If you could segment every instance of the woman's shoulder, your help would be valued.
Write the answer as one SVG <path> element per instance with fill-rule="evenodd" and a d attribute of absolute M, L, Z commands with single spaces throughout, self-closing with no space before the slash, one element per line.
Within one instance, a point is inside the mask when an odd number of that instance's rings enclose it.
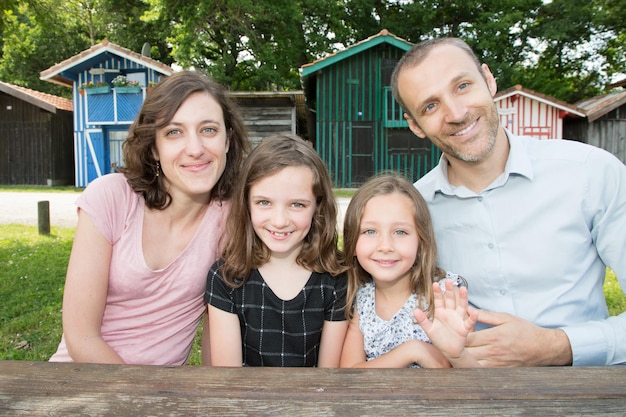
<path fill-rule="evenodd" d="M 106 207 L 119 209 L 121 207 L 126 207 L 130 204 L 136 203 L 141 197 L 131 188 L 123 174 L 119 173 L 112 173 L 97 178 L 90 183 L 81 195 L 79 200 L 94 206 Z"/>
<path fill-rule="evenodd" d="M 119 173 L 111 173 L 109 174 L 103 175 L 91 181 L 87 187 L 87 189 L 94 188 L 111 187 L 130 188 L 126 178 L 123 174 Z"/>
<path fill-rule="evenodd" d="M 128 183 L 126 177 L 120 173 L 111 173 L 99 177 L 91 181 L 83 193 L 87 195 L 105 195 L 118 196 L 121 194 L 125 195 L 130 193 L 135 194 L 134 192 Z"/>

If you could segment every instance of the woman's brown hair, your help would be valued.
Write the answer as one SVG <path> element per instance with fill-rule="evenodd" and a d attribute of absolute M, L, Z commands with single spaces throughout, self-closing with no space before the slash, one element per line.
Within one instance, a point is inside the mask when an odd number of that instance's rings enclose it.
<path fill-rule="evenodd" d="M 223 240 L 223 256 L 224 264 L 222 272 L 226 283 L 234 288 L 245 284 L 252 269 L 258 268 L 269 261 L 271 254 L 267 247 L 255 233 L 251 223 L 249 193 L 252 186 L 259 181 L 278 172 L 287 167 L 307 167 L 313 172 L 313 193 L 316 198 L 316 206 L 310 230 L 303 242 L 303 246 L 297 258 L 298 264 L 312 271 L 329 273 L 333 276 L 345 271 L 337 245 L 338 241 L 336 204 L 328 171 L 322 159 L 310 145 L 296 135 L 288 134 L 281 134 L 265 138 L 250 154 L 244 163 L 240 177 L 236 183 L 230 217 L 227 222 Z"/>
<path fill-rule="evenodd" d="M 156 175 L 158 167 L 154 154 L 157 131 L 169 123 L 184 101 L 192 94 L 206 92 L 217 101 L 222 110 L 229 143 L 226 166 L 224 172 L 210 193 L 209 201 L 229 199 L 232 194 L 232 185 L 237 177 L 242 162 L 249 149 L 246 128 L 238 109 L 221 86 L 204 75 L 191 71 L 181 71 L 164 79 L 148 94 L 140 111 L 129 131 L 128 137 L 122 145 L 124 162 L 124 167 L 120 169 L 135 192 L 143 196 L 147 207 L 154 209 L 165 209 L 171 202 L 171 197 L 165 187 L 162 175 Z"/>
<path fill-rule="evenodd" d="M 346 305 L 346 315 L 351 319 L 353 312 L 353 308 L 358 288 L 372 280 L 372 276 L 362 268 L 356 257 L 356 248 L 358 239 L 360 235 L 361 219 L 367 204 L 373 197 L 396 193 L 406 196 L 413 202 L 414 208 L 413 217 L 418 235 L 418 251 L 415 262 L 410 275 L 410 285 L 412 290 L 417 296 L 419 307 L 425 311 L 431 317 L 433 309 L 433 300 L 432 283 L 445 275 L 436 265 L 437 251 L 431 218 L 428 207 L 422 196 L 406 178 L 393 173 L 384 173 L 370 179 L 360 187 L 351 199 L 345 214 L 344 223 L 343 243 L 345 262 L 348 267 L 348 285 Z"/>

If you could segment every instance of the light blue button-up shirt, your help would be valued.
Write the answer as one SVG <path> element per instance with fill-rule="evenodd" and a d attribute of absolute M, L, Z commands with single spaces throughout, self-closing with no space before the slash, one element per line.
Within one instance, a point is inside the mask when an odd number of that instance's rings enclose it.
<path fill-rule="evenodd" d="M 468 280 L 470 302 L 479 308 L 499 312 L 506 312 L 548 328 L 561 328 L 566 332 L 572 348 L 574 365 L 606 365 L 626 363 L 626 312 L 616 317 L 609 317 L 603 290 L 606 265 L 614 269 L 622 288 L 626 290 L 626 166 L 611 154 L 596 147 L 566 140 L 539 140 L 527 137 L 517 137 L 508 132 L 510 152 L 504 173 L 478 195 L 464 186 L 454 187 L 447 181 L 447 161 L 444 154 L 438 166 L 415 184 L 429 205 L 436 235 L 440 267 L 460 274 Z"/>

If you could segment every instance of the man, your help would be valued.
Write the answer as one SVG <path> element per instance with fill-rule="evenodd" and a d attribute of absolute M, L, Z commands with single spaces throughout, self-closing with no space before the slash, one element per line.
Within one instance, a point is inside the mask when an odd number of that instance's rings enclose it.
<path fill-rule="evenodd" d="M 603 288 L 606 265 L 615 270 L 622 287 L 626 290 L 626 167 L 617 158 L 598 148 L 572 141 L 535 139 L 515 136 L 501 127 L 493 97 L 497 90 L 495 79 L 486 64 L 481 65 L 468 45 L 457 38 L 441 38 L 418 44 L 404 56 L 395 69 L 392 79 L 393 94 L 402 106 L 411 131 L 421 138 L 428 138 L 444 152 L 439 165 L 414 184 L 429 204 L 437 238 L 440 267 L 465 276 L 469 285 L 470 302 L 479 308 L 478 321 L 490 328 L 470 333 L 465 347 L 483 366 L 607 365 L 626 363 L 626 313 L 609 318 Z"/>

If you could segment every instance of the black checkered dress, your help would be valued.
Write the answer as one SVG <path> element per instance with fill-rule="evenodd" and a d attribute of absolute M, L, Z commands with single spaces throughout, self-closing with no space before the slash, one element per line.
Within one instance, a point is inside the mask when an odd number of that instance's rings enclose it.
<path fill-rule="evenodd" d="M 253 270 L 246 284 L 239 288 L 234 289 L 225 284 L 220 273 L 220 260 L 211 267 L 207 279 L 207 288 L 204 298 L 207 303 L 224 311 L 238 315 L 243 343 L 242 349 L 243 353 L 242 364 L 246 366 L 307 367 L 317 366 L 322 327 L 325 321 L 341 321 L 346 319 L 344 313 L 347 281 L 345 275 L 334 277 L 326 273 L 312 273 L 307 283 L 297 296 L 291 300 L 283 300 L 276 296 L 263 279 L 258 270 Z M 212 333 L 210 337 L 220 337 Z"/>

